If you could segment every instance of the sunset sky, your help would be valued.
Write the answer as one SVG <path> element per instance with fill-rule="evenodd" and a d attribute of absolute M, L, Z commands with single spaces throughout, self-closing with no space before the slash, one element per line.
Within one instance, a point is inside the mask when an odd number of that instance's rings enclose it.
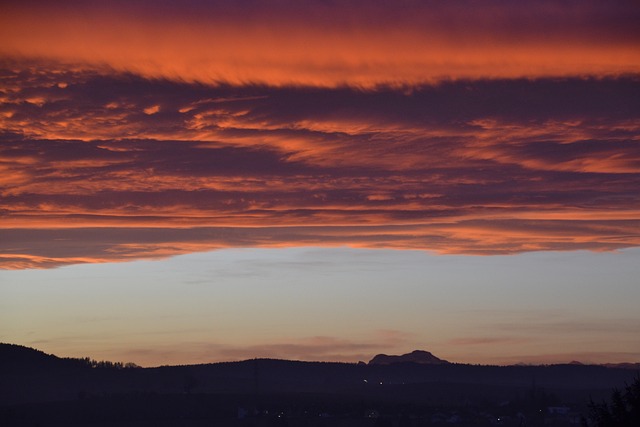
<path fill-rule="evenodd" d="M 634 1 L 259 1 L 3 1 L 0 5 L 0 341 L 25 345 L 62 356 L 90 357 L 150 366 L 270 357 L 309 360 L 355 361 L 422 348 L 450 361 L 476 363 L 640 362 L 640 5 Z"/>

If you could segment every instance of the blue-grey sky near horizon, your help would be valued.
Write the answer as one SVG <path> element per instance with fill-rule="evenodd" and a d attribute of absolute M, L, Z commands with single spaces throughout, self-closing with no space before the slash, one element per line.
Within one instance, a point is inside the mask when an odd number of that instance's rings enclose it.
<path fill-rule="evenodd" d="M 421 348 L 453 361 L 481 363 L 640 361 L 639 271 L 640 216 L 640 5 L 634 0 L 546 0 L 519 2 L 500 0 L 262 1 L 258 0 L 20 1 L 0 1 L 0 341 L 29 345 L 60 355 L 129 361 L 147 365 L 270 357 L 349 361 L 366 360 L 378 352 L 399 353 Z"/>
<path fill-rule="evenodd" d="M 63 356 L 87 356 L 97 359 L 131 361 L 146 366 L 223 361 L 263 357 L 356 362 L 380 353 L 396 354 L 422 348 L 451 361 L 463 363 L 565 363 L 574 360 L 595 363 L 639 361 L 640 355 L 638 303 L 640 299 L 638 249 L 604 253 L 585 252 L 540 252 L 516 255 L 481 257 L 438 255 L 415 251 L 304 247 L 285 249 L 231 249 L 180 256 L 162 261 L 76 265 L 50 270 L 0 271 L 0 336 L 2 340 L 22 344 Z"/>

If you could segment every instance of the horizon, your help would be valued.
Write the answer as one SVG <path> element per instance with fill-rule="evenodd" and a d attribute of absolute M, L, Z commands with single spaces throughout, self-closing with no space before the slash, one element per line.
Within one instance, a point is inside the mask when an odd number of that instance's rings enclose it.
<path fill-rule="evenodd" d="M 542 1 L 516 5 L 499 0 L 448 2 L 326 2 L 180 1 L 101 2 L 78 0 L 59 5 L 38 1 L 0 3 L 0 340 L 40 349 L 50 354 L 149 364 L 186 364 L 251 357 L 352 362 L 380 353 L 401 354 L 421 348 L 449 361 L 477 364 L 566 363 L 575 360 L 589 364 L 640 362 L 640 285 L 640 28 L 640 7 L 631 1 Z"/>
<path fill-rule="evenodd" d="M 241 248 L 178 256 L 162 261 L 138 261 L 116 264 L 83 264 L 46 270 L 16 270 L 3 272 L 6 293 L 13 304 L 4 303 L 1 315 L 2 339 L 66 356 L 87 355 L 95 359 L 132 361 L 141 365 L 164 364 L 185 364 L 259 357 L 329 360 L 355 362 L 381 352 L 398 354 L 422 347 L 446 360 L 493 364 L 568 362 L 575 359 L 588 363 L 620 363 L 640 360 L 637 348 L 637 299 L 638 248 L 613 253 L 537 252 L 515 256 L 469 257 L 462 255 L 428 255 L 422 251 L 316 248 L 262 249 Z M 618 279 L 601 286 L 615 269 Z M 581 291 L 581 299 L 574 296 L 577 285 Z M 521 286 L 513 287 L 514 276 Z M 130 277 L 138 278 L 132 287 Z"/>
<path fill-rule="evenodd" d="M 366 361 L 362 360 L 356 362 L 352 361 L 313 360 L 295 359 L 287 359 L 271 357 L 253 357 L 244 359 L 224 360 L 187 364 L 168 364 L 147 366 L 139 365 L 133 361 L 113 360 L 100 360 L 94 359 L 88 356 L 61 356 L 51 353 L 47 353 L 37 348 L 25 346 L 19 344 L 0 342 L 0 345 L 20 347 L 29 350 L 42 353 L 46 356 L 52 356 L 62 360 L 82 360 L 87 359 L 99 364 L 103 363 L 116 365 L 121 364 L 123 368 L 147 368 L 151 369 L 163 367 L 170 367 L 193 366 L 215 364 L 222 364 L 241 363 L 259 360 L 284 362 L 305 363 L 364 365 L 386 366 L 396 364 L 403 364 L 408 363 L 422 365 L 439 365 L 430 362 L 402 361 L 382 363 L 371 363 L 377 356 L 391 357 L 403 357 L 418 352 L 424 352 L 436 357 L 438 357 L 425 349 L 416 349 L 403 354 L 392 354 L 380 353 L 372 356 L 370 360 Z M 565 365 L 596 366 L 627 369 L 624 365 L 640 365 L 640 362 L 600 363 L 584 363 L 580 361 L 574 360 L 568 362 L 546 363 L 530 363 L 520 362 L 508 364 L 494 364 L 472 363 L 461 361 L 451 361 L 440 359 L 443 364 L 454 365 L 461 365 L 493 367 L 502 367 L 525 366 L 537 367 Z"/>

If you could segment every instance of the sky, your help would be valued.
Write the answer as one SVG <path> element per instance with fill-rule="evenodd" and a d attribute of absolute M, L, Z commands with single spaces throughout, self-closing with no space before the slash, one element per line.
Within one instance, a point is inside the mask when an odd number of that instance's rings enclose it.
<path fill-rule="evenodd" d="M 422 348 L 450 361 L 488 364 L 584 362 L 639 362 L 640 235 L 640 7 L 633 1 L 305 1 L 78 1 L 3 1 L 0 9 L 0 341 L 25 345 L 63 356 L 88 357 L 152 366 L 269 357 L 307 360 L 366 361 L 378 353 L 398 354 Z"/>

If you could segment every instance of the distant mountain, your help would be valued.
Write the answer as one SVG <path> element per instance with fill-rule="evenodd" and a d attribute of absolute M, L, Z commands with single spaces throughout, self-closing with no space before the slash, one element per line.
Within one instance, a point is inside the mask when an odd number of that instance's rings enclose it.
<path fill-rule="evenodd" d="M 413 352 L 401 355 L 393 355 L 379 354 L 369 361 L 369 365 L 388 365 L 400 363 L 434 364 L 448 364 L 451 362 L 438 358 L 428 351 L 416 350 Z"/>

